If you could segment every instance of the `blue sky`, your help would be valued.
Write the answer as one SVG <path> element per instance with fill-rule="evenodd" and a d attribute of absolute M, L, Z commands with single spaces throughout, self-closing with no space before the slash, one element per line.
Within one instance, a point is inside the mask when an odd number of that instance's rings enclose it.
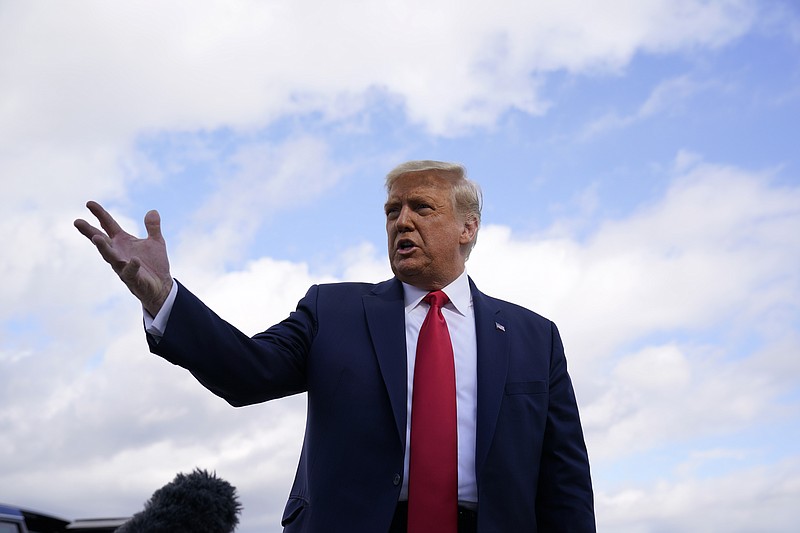
<path fill-rule="evenodd" d="M 795 2 L 754 0 L 524 3 L 512 2 L 272 2 L 76 2 L 63 14 L 42 1 L 0 3 L 0 203 L 6 246 L 0 264 L 0 460 L 0 500 L 71 517 L 130 514 L 179 471 L 211 468 L 238 487 L 245 507 L 240 532 L 276 531 L 294 471 L 304 424 L 303 396 L 236 410 L 204 390 L 187 373 L 147 354 L 138 305 L 71 224 L 89 198 L 102 202 L 128 228 L 142 234 L 142 217 L 149 208 L 160 210 L 174 275 L 241 330 L 254 334 L 287 315 L 312 282 L 387 279 L 382 208 L 384 173 L 403 160 L 429 158 L 462 162 L 484 191 L 483 226 L 467 270 L 484 292 L 520 303 L 554 320 L 561 329 L 579 401 L 593 470 L 599 527 L 605 531 L 793 531 L 798 521 L 800 409 L 800 149 L 800 10 Z"/>

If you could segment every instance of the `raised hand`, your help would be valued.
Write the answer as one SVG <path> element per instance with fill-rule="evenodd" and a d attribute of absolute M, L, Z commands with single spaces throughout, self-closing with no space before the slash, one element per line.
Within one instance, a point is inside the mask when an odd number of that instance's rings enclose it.
<path fill-rule="evenodd" d="M 140 239 L 124 231 L 109 213 L 98 203 L 90 201 L 85 205 L 98 220 L 103 230 L 98 229 L 82 219 L 75 220 L 74 226 L 95 245 L 103 258 L 108 263 L 135 296 L 139 299 L 146 310 L 154 316 L 160 310 L 172 287 L 173 280 L 170 273 L 165 241 L 161 233 L 160 216 L 157 211 L 151 210 L 146 214 L 144 219 L 147 235 L 146 239 Z"/>

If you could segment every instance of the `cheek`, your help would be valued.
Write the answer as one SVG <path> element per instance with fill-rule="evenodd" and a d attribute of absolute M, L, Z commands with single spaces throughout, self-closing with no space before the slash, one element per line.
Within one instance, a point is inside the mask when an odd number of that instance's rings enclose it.
<path fill-rule="evenodd" d="M 389 226 L 389 224 L 387 224 L 386 232 L 387 242 L 387 247 L 391 253 L 393 248 L 394 242 L 396 238 L 396 232 L 392 230 Z"/>

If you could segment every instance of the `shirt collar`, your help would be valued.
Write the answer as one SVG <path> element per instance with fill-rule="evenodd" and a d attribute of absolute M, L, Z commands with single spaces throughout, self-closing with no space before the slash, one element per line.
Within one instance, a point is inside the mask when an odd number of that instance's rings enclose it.
<path fill-rule="evenodd" d="M 465 268 L 461 275 L 441 290 L 448 296 L 452 305 L 459 314 L 466 316 L 471 302 L 471 294 L 468 276 Z M 406 313 L 415 308 L 430 291 L 425 290 L 403 282 L 402 283 L 404 290 L 404 302 Z"/>

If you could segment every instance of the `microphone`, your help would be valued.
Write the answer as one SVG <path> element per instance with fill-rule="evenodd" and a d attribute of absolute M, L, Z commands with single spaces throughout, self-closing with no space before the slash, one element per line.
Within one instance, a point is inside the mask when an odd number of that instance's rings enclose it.
<path fill-rule="evenodd" d="M 178 473 L 173 481 L 154 492 L 142 511 L 136 514 L 127 522 L 114 531 L 117 533 L 232 533 L 239 522 L 238 516 L 241 511 L 241 506 L 237 498 L 235 487 L 212 473 L 196 468 L 191 474 Z"/>

